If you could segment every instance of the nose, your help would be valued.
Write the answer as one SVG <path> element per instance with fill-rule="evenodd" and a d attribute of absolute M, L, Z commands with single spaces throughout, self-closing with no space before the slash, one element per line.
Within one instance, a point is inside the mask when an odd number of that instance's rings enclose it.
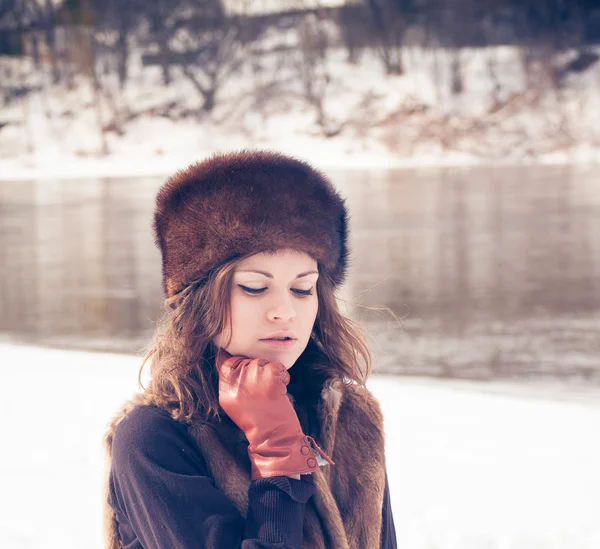
<path fill-rule="evenodd" d="M 292 298 L 287 291 L 282 294 L 277 294 L 273 303 L 270 307 L 268 313 L 269 320 L 286 320 L 293 319 L 296 315 L 296 311 L 293 304 Z"/>

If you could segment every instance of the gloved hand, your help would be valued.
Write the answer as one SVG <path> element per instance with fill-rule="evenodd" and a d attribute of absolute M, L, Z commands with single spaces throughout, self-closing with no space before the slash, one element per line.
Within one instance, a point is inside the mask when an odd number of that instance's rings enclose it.
<path fill-rule="evenodd" d="M 219 374 L 219 402 L 224 411 L 244 433 L 249 443 L 248 452 L 251 463 L 251 480 L 275 476 L 288 476 L 311 473 L 319 468 L 316 458 L 310 445 L 331 465 L 336 465 L 316 443 L 313 438 L 304 434 L 293 406 L 287 395 L 287 385 L 290 380 L 290 376 L 283 364 L 259 358 L 252 359 L 241 356 L 233 356 L 221 348 L 216 356 L 216 364 Z"/>

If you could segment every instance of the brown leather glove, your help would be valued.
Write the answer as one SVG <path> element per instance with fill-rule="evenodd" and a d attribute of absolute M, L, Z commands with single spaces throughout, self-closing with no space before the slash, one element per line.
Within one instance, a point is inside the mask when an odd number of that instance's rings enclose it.
<path fill-rule="evenodd" d="M 332 465 L 336 465 L 316 443 L 313 438 L 304 434 L 293 406 L 287 395 L 287 385 L 290 380 L 290 376 L 283 364 L 259 358 L 252 359 L 241 356 L 233 356 L 221 348 L 216 356 L 216 363 L 219 374 L 219 402 L 224 411 L 244 433 L 249 443 L 248 452 L 251 463 L 251 480 L 275 476 L 287 476 L 311 473 L 319 468 L 316 456 L 310 446 L 326 461 Z"/>

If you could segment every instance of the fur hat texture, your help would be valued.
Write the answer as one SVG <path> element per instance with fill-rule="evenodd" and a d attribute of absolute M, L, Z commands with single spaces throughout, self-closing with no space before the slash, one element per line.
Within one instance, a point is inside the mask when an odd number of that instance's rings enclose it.
<path fill-rule="evenodd" d="M 216 267 L 231 259 L 283 248 L 293 248 L 308 254 L 318 262 L 320 272 L 327 274 L 335 286 L 344 281 L 348 262 L 347 233 L 348 214 L 345 203 L 326 176 L 305 162 L 279 153 L 267 151 L 242 151 L 215 155 L 176 173 L 167 180 L 157 195 L 154 222 L 155 239 L 162 255 L 163 288 L 167 297 L 175 295 L 190 283 L 203 277 Z"/>

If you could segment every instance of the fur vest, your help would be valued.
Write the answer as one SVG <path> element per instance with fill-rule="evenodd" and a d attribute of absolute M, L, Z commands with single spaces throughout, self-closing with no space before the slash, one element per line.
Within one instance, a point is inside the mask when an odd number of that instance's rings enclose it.
<path fill-rule="evenodd" d="M 304 528 L 304 549 L 378 549 L 380 545 L 386 467 L 385 463 L 383 419 L 379 403 L 370 392 L 355 384 L 349 385 L 336 378 L 315 382 L 317 374 L 311 380 L 309 370 L 305 378 L 309 384 L 296 383 L 293 370 L 300 371 L 292 366 L 288 395 L 294 406 L 305 434 L 311 435 L 336 464 L 322 467 L 313 473 L 316 489 L 315 495 L 306 502 Z M 188 429 L 204 455 L 215 484 L 235 505 L 245 519 L 248 508 L 248 490 L 250 486 L 250 463 L 247 453 L 247 442 L 243 433 L 225 414 L 221 421 L 191 423 Z M 105 549 L 122 549 L 114 511 L 107 503 L 108 477 L 110 470 L 112 436 L 117 425 L 135 406 L 153 404 L 152 399 L 142 392 L 127 403 L 111 422 L 105 439 L 106 457 L 104 504 Z"/>

